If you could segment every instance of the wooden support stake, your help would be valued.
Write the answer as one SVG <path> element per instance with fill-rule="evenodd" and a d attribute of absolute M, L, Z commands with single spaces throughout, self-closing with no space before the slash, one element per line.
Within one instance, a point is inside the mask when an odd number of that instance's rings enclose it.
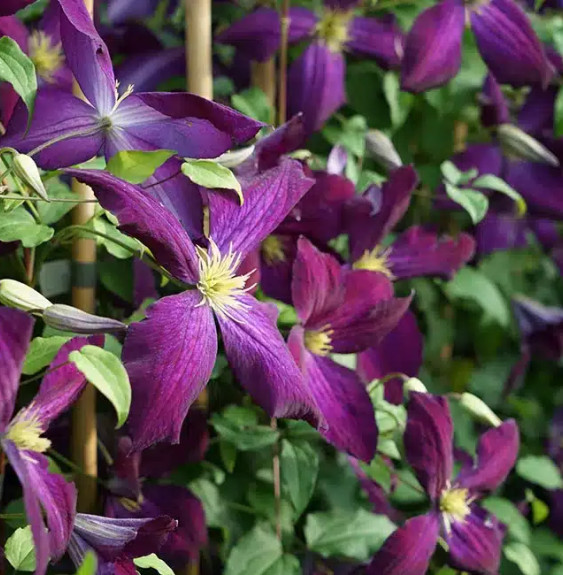
<path fill-rule="evenodd" d="M 251 71 L 252 85 L 261 89 L 265 94 L 273 110 L 275 109 L 276 99 L 276 63 L 274 57 L 262 62 L 253 61 L 251 64 Z M 270 118 L 270 122 L 274 123 L 275 117 Z"/>

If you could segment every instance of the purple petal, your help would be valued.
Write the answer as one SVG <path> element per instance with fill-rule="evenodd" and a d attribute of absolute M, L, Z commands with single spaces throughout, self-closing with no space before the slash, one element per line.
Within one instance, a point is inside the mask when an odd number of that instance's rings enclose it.
<path fill-rule="evenodd" d="M 210 378 L 217 352 L 217 336 L 212 313 L 208 305 L 201 305 L 201 295 L 196 291 L 188 291 L 181 294 L 166 297 L 147 308 L 147 319 L 130 325 L 123 349 L 123 360 L 130 377 L 133 391 L 131 412 L 128 422 L 134 450 L 140 450 L 160 441 L 179 442 L 182 425 L 189 408 Z"/>
<path fill-rule="evenodd" d="M 451 532 L 445 536 L 449 547 L 450 564 L 462 570 L 485 575 L 494 575 L 498 573 L 503 535 L 503 531 L 495 517 L 489 515 L 480 508 L 474 508 L 470 514 L 462 521 L 454 521 L 451 525 Z"/>
<path fill-rule="evenodd" d="M 343 175 L 347 165 L 348 161 L 348 151 L 341 145 L 339 144 L 334 146 L 331 150 L 327 159 L 327 170 L 328 174 L 335 175 Z"/>
<path fill-rule="evenodd" d="M 510 122 L 510 117 L 509 110 L 507 102 L 501 90 L 500 86 L 493 75 L 489 73 L 486 78 L 480 98 L 481 108 L 481 122 L 484 127 L 493 127 Z"/>
<path fill-rule="evenodd" d="M 16 41 L 22 51 L 27 53 L 28 47 L 29 32 L 23 23 L 15 16 L 5 16 L 0 18 L 0 36 L 7 36 Z M 2 16 L 2 8 L 0 8 L 0 16 Z"/>
<path fill-rule="evenodd" d="M 210 236 L 215 242 L 223 254 L 232 246 L 232 251 L 244 256 L 253 250 L 274 230 L 293 207 L 310 188 L 314 182 L 306 176 L 300 163 L 294 160 L 285 159 L 277 166 L 257 176 L 240 178 L 245 203 L 240 206 L 234 193 L 222 192 L 209 194 L 210 228 Z"/>
<path fill-rule="evenodd" d="M 3 0 L 2 4 L 0 7 L 0 16 L 6 16 L 11 15 L 20 10 L 31 3 L 35 0 Z"/>
<path fill-rule="evenodd" d="M 551 250 L 559 244 L 560 236 L 556 222 L 548 219 L 538 218 L 532 218 L 528 218 L 528 222 L 531 229 L 534 233 L 537 239 L 545 250 Z"/>
<path fill-rule="evenodd" d="M 71 94 L 52 88 L 44 88 L 39 90 L 35 105 L 35 109 L 30 130 L 26 134 L 27 120 L 27 113 L 24 103 L 20 102 L 15 109 L 2 141 L 4 146 L 13 147 L 24 154 L 39 146 L 58 138 L 66 138 L 49 146 L 35 156 L 36 161 L 43 169 L 55 169 L 86 161 L 97 155 L 103 145 L 104 137 L 94 108 Z M 72 136 L 78 131 L 87 134 L 82 136 Z"/>
<path fill-rule="evenodd" d="M 81 0 L 57 0 L 60 7 L 60 30 L 62 43 L 68 65 L 87 99 L 96 109 L 101 116 L 106 116 L 110 114 L 116 101 L 116 82 L 110 57 L 107 47 L 99 35 L 85 6 Z"/>
<path fill-rule="evenodd" d="M 333 52 L 319 41 L 312 43 L 292 64 L 288 73 L 288 113 L 292 115 L 302 112 L 304 116 L 305 131 L 309 134 L 321 128 L 331 115 L 346 102 L 344 79 L 345 73 L 345 62 L 342 54 L 338 52 Z"/>
<path fill-rule="evenodd" d="M 158 299 L 158 292 L 155 285 L 155 278 L 152 269 L 145 263 L 141 260 L 135 259 L 133 263 L 134 283 L 134 292 L 133 303 L 136 308 L 140 307 L 146 299 Z"/>
<path fill-rule="evenodd" d="M 289 44 L 298 42 L 308 37 L 313 35 L 318 19 L 314 12 L 306 8 L 298 6 L 290 7 L 289 16 L 289 21 L 288 40 Z"/>
<path fill-rule="evenodd" d="M 550 503 L 549 525 L 554 532 L 557 533 L 560 538 L 563 538 L 563 489 L 559 489 L 551 492 Z"/>
<path fill-rule="evenodd" d="M 510 84 L 517 87 L 529 84 L 539 83 L 546 87 L 552 75 L 552 70 L 543 48 L 523 10 L 512 0 L 491 0 L 490 2 L 480 5 L 470 12 L 471 25 L 474 32 L 478 48 L 486 64 L 499 82 Z"/>
<path fill-rule="evenodd" d="M 269 297 L 279 300 L 292 306 L 292 300 L 291 287 L 293 271 L 293 266 L 297 251 L 297 237 L 276 234 L 267 238 L 262 242 L 261 249 L 260 286 L 265 294 Z M 268 243 L 273 241 L 280 246 L 281 252 L 281 258 L 279 253 L 272 253 L 267 247 Z"/>
<path fill-rule="evenodd" d="M 411 518 L 401 527 L 388 537 L 383 546 L 376 554 L 368 567 L 366 575 L 423 575 L 427 572 L 430 560 L 434 552 L 437 543 L 439 532 L 439 522 L 436 514 L 428 514 Z"/>
<path fill-rule="evenodd" d="M 465 8 L 463 3 L 458 0 L 443 0 L 434 6 L 423 11 L 416 19 L 406 38 L 405 49 L 402 65 L 401 84 L 403 89 L 412 92 L 422 92 L 440 86 L 454 77 L 460 68 L 462 52 L 462 39 L 465 22 Z"/>
<path fill-rule="evenodd" d="M 407 411 L 408 415 L 404 441 L 407 459 L 414 470 L 418 480 L 432 499 L 436 501 L 451 479 L 453 467 L 453 427 L 449 407 L 445 398 L 425 393 L 411 392 Z"/>
<path fill-rule="evenodd" d="M 515 463 L 519 448 L 519 431 L 515 420 L 508 420 L 498 427 L 490 429 L 481 436 L 477 448 L 477 458 L 474 468 L 464 469 L 459 475 L 456 482 L 463 487 L 478 491 L 491 491 L 495 489 L 505 480 Z"/>
<path fill-rule="evenodd" d="M 496 251 L 509 249 L 526 247 L 528 243 L 527 238 L 528 226 L 526 220 L 507 214 L 496 214 L 490 211 L 485 218 L 476 226 L 475 234 L 475 238 L 477 246 L 477 253 L 481 255 L 485 255 Z"/>
<path fill-rule="evenodd" d="M 68 170 L 67 173 L 92 187 L 101 205 L 115 215 L 120 223 L 119 229 L 129 235 L 138 239 L 150 249 L 159 263 L 177 278 L 190 283 L 196 283 L 198 275 L 198 261 L 194 246 L 176 218 L 160 204 L 137 187 L 121 180 L 106 172 L 93 170 Z"/>
<path fill-rule="evenodd" d="M 122 23 L 128 20 L 141 19 L 153 15 L 158 5 L 158 0 L 110 0 L 108 3 L 108 18 L 113 25 Z"/>
<path fill-rule="evenodd" d="M 291 331 L 288 342 L 296 361 L 300 364 L 307 386 L 314 398 L 329 428 L 321 432 L 324 437 L 337 448 L 346 452 L 361 460 L 369 462 L 374 456 L 377 444 L 377 429 L 372 402 L 364 386 L 357 375 L 351 370 L 337 364 L 329 358 L 314 355 L 305 349 L 304 338 L 304 329 L 296 325 Z"/>
<path fill-rule="evenodd" d="M 348 32 L 349 38 L 346 43 L 347 47 L 354 52 L 364 55 L 373 57 L 383 68 L 396 68 L 400 66 L 403 54 L 404 36 L 394 17 L 392 16 L 379 19 L 374 18 L 354 17 L 351 22 Z"/>
<path fill-rule="evenodd" d="M 539 86 L 532 86 L 527 96 L 525 101 L 518 114 L 518 126 L 531 135 L 539 136 L 551 133 L 554 126 L 554 107 L 558 91 L 556 86 L 549 86 L 545 89 Z"/>
<path fill-rule="evenodd" d="M 475 250 L 475 242 L 469 234 L 461 233 L 456 240 L 448 236 L 438 237 L 436 233 L 430 232 L 418 226 L 413 226 L 399 236 L 392 246 L 388 259 L 390 270 L 396 278 L 418 277 L 425 275 L 435 275 L 449 278 L 460 268 L 472 258 Z"/>
<path fill-rule="evenodd" d="M 232 318 L 220 315 L 217 316 L 221 331 L 228 361 L 241 385 L 249 392 L 257 403 L 272 417 L 281 417 L 305 419 L 315 424 L 318 419 L 318 409 L 306 386 L 302 375 L 276 326 L 276 320 L 267 304 L 261 303 L 250 296 L 246 295 L 237 298 L 246 307 L 229 309 Z"/>
<path fill-rule="evenodd" d="M 21 372 L 27 351 L 32 335 L 34 320 L 22 311 L 1 307 L 0 312 L 0 432 L 4 431 L 10 420 L 14 411 Z"/>

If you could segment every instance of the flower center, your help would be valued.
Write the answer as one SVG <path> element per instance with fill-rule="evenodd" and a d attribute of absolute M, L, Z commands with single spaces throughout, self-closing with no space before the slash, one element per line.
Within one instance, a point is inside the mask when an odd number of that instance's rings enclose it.
<path fill-rule="evenodd" d="M 138 499 L 136 500 L 129 498 L 123 497 L 119 499 L 120 504 L 127 510 L 132 513 L 140 511 L 142 505 L 144 501 L 143 495 L 139 495 Z"/>
<path fill-rule="evenodd" d="M 471 514 L 470 504 L 473 500 L 468 497 L 468 489 L 462 488 L 450 488 L 443 491 L 440 497 L 439 506 L 440 510 L 443 514 L 448 532 L 453 521 L 464 521 L 467 515 Z"/>
<path fill-rule="evenodd" d="M 328 325 L 318 330 L 306 330 L 304 336 L 305 347 L 315 355 L 326 356 L 331 352 L 333 348 L 331 344 L 331 336 L 333 332 L 329 325 Z"/>
<path fill-rule="evenodd" d="M 52 44 L 50 37 L 43 32 L 39 31 L 34 31 L 30 36 L 28 44 L 29 55 L 36 68 L 38 75 L 48 82 L 53 82 L 53 76 L 61 67 L 64 60 L 61 43 L 56 44 Z"/>
<path fill-rule="evenodd" d="M 264 259 L 268 265 L 272 265 L 278 263 L 286 261 L 286 257 L 284 252 L 282 239 L 278 236 L 274 235 L 270 235 L 265 238 L 261 245 L 261 249 Z"/>
<path fill-rule="evenodd" d="M 235 275 L 241 261 L 241 255 L 232 251 L 232 244 L 227 254 L 222 255 L 214 241 L 209 237 L 210 250 L 208 251 L 196 245 L 199 258 L 199 280 L 197 284 L 197 288 L 203 296 L 203 300 L 200 305 L 206 302 L 219 316 L 226 316 L 236 321 L 234 317 L 229 313 L 229 309 L 243 309 L 248 307 L 237 298 L 254 288 L 256 284 L 245 288 L 246 283 L 254 270 L 242 276 Z"/>
<path fill-rule="evenodd" d="M 353 16 L 352 11 L 340 11 L 326 10 L 323 16 L 317 25 L 316 29 L 318 37 L 322 39 L 329 49 L 334 52 L 338 52 L 342 50 L 342 46 L 349 40 L 348 31 L 349 24 Z"/>
<path fill-rule="evenodd" d="M 36 414 L 28 412 L 30 410 L 24 410 L 15 418 L 8 428 L 6 435 L 6 439 L 11 440 L 19 449 L 32 451 L 42 453 L 46 451 L 51 445 L 51 440 L 41 437 L 44 431 L 43 427 Z"/>
<path fill-rule="evenodd" d="M 351 266 L 355 269 L 367 270 L 382 273 L 390 279 L 395 279 L 389 268 L 388 257 L 392 248 L 384 248 L 380 246 L 376 246 L 374 249 L 365 251 L 361 257 Z"/>

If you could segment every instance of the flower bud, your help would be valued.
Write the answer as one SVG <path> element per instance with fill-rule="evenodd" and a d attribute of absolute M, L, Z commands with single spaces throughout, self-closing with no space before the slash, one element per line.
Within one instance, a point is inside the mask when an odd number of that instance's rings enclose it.
<path fill-rule="evenodd" d="M 389 137 L 379 130 L 372 129 L 367 132 L 365 139 L 366 149 L 367 155 L 378 162 L 389 171 L 395 170 L 403 165 L 402 161 L 392 142 Z"/>
<path fill-rule="evenodd" d="M 559 161 L 555 155 L 534 138 L 516 126 L 511 124 L 503 124 L 498 127 L 498 136 L 504 152 L 508 155 L 518 159 L 547 164 L 555 167 L 559 166 Z"/>
<path fill-rule="evenodd" d="M 40 176 L 39 170 L 34 160 L 30 156 L 23 154 L 16 154 L 13 158 L 13 169 L 15 174 L 24 182 L 39 196 L 46 201 L 49 202 L 48 195 Z"/>
<path fill-rule="evenodd" d="M 502 422 L 500 419 L 481 399 L 474 395 L 469 393 L 464 393 L 460 395 L 459 404 L 472 416 L 477 420 L 495 427 L 501 426 Z"/>
<path fill-rule="evenodd" d="M 54 304 L 47 308 L 43 313 L 42 318 L 46 325 L 62 331 L 67 331 L 79 334 L 88 335 L 100 333 L 118 333 L 123 332 L 127 329 L 126 325 L 119 321 L 114 319 L 96 316 L 70 306 L 62 304 Z"/>
<path fill-rule="evenodd" d="M 403 391 L 404 395 L 408 397 L 410 392 L 414 392 L 427 393 L 427 389 L 423 383 L 418 378 L 412 377 L 406 380 L 403 385 Z"/>
<path fill-rule="evenodd" d="M 226 152 L 221 155 L 213 160 L 214 161 L 229 169 L 237 167 L 250 157 L 254 153 L 255 146 L 251 145 L 240 149 Z"/>
<path fill-rule="evenodd" d="M 51 302 L 38 292 L 25 284 L 11 279 L 4 279 L 0 281 L 0 302 L 7 306 L 29 312 L 41 313 L 43 310 L 52 305 Z"/>

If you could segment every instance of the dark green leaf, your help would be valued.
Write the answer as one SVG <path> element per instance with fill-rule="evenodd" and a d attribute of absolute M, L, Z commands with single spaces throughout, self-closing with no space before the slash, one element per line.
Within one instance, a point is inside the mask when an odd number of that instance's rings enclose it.
<path fill-rule="evenodd" d="M 227 560 L 225 571 L 225 575 L 271 575 L 279 573 L 276 569 L 276 565 L 283 556 L 282 545 L 273 532 L 262 526 L 258 526 L 241 538 L 232 550 Z"/>
<path fill-rule="evenodd" d="M 282 483 L 287 490 L 295 511 L 297 517 L 299 517 L 306 507 L 313 493 L 316 482 L 319 466 L 318 456 L 315 450 L 307 443 L 293 443 L 286 440 L 282 440 L 281 463 L 281 471 Z"/>
<path fill-rule="evenodd" d="M 36 373 L 51 363 L 61 346 L 71 338 L 68 337 L 58 336 L 46 337 L 38 337 L 32 340 L 27 352 L 22 372 L 26 375 L 30 375 Z"/>
<path fill-rule="evenodd" d="M 48 226 L 36 223 L 31 214 L 22 206 L 8 213 L 4 212 L 0 212 L 0 241 L 8 242 L 13 241 L 21 241 L 23 246 L 28 248 L 35 247 L 51 239 L 55 231 Z"/>
<path fill-rule="evenodd" d="M 552 460 L 547 456 L 536 456 L 530 455 L 519 459 L 516 466 L 516 471 L 518 475 L 524 479 L 547 489 L 559 489 L 563 488 L 563 480 L 560 471 Z"/>
<path fill-rule="evenodd" d="M 465 188 L 460 188 L 448 182 L 445 182 L 445 186 L 448 197 L 466 210 L 474 224 L 479 223 L 485 216 L 488 210 L 489 204 L 488 198 L 482 193 L 476 190 Z"/>
<path fill-rule="evenodd" d="M 157 169 L 176 153 L 171 150 L 140 151 L 134 150 L 124 150 L 117 153 L 111 157 L 107 164 L 107 170 L 115 176 L 134 184 L 140 184 L 152 176 Z"/>

